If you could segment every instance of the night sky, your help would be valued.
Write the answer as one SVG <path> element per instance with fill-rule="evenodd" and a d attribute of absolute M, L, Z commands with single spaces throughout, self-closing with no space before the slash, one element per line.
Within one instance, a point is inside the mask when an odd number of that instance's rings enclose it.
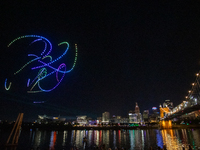
<path fill-rule="evenodd" d="M 179 1 L 141 2 L 93 2 L 77 1 L 60 3 L 51 1 L 45 2 L 27 1 L 27 3 L 1 3 L 0 16 L 0 44 L 1 48 L 0 63 L 1 68 L 0 85 L 0 120 L 8 119 L 9 120 L 16 119 L 19 112 L 24 112 L 24 121 L 33 121 L 39 115 L 45 114 L 51 116 L 56 116 L 61 115 L 73 120 L 78 115 L 86 115 L 95 119 L 107 110 L 113 115 L 120 115 L 126 118 L 129 110 L 134 110 L 136 101 L 138 104 L 141 112 L 147 109 L 151 110 L 152 107 L 157 107 L 164 102 L 164 100 L 169 99 L 176 105 L 182 102 L 187 94 L 187 91 L 191 89 L 191 84 L 195 79 L 195 75 L 200 69 L 200 3 L 188 1 L 188 2 Z M 23 35 L 39 35 L 47 38 L 53 45 L 51 56 L 56 57 L 63 52 L 56 44 L 65 41 L 69 42 L 70 48 L 65 57 L 57 64 L 57 68 L 64 61 L 69 69 L 73 64 L 75 52 L 74 44 L 78 44 L 78 56 L 76 66 L 70 73 L 66 74 L 63 80 L 57 88 L 50 92 L 37 93 L 33 94 L 27 93 L 28 89 L 26 85 L 28 78 L 37 71 L 30 72 L 28 67 L 13 77 L 13 73 L 19 69 L 31 59 L 27 55 L 31 51 L 35 54 L 41 52 L 42 45 L 38 44 L 35 48 L 28 46 L 33 39 L 22 39 L 15 42 L 9 49 L 7 46 L 12 40 Z M 6 91 L 4 87 L 5 78 L 12 82 L 11 90 Z M 42 84 L 46 86 L 51 86 L 51 81 L 55 80 L 55 75 Z M 46 101 L 42 104 L 34 104 L 33 101 Z"/>

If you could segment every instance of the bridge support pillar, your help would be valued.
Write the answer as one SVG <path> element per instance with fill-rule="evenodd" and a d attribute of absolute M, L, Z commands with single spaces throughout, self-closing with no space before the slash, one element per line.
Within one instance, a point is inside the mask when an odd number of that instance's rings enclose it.
<path fill-rule="evenodd" d="M 172 127 L 172 121 L 170 120 L 166 121 L 162 120 L 164 121 L 160 121 L 159 125 L 160 123 L 160 129 L 171 129 Z"/>
<path fill-rule="evenodd" d="M 171 129 L 172 127 L 172 121 L 170 120 L 165 120 L 167 121 L 163 120 L 161 121 L 160 121 L 159 125 L 160 123 L 160 129 Z M 163 119 L 166 114 L 170 112 L 170 109 L 168 107 L 162 108 L 162 106 L 160 106 L 160 118 Z"/>

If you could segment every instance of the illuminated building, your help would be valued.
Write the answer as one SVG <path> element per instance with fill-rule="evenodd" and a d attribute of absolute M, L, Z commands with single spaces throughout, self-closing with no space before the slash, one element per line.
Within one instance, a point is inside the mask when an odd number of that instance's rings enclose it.
<path fill-rule="evenodd" d="M 103 113 L 102 114 L 102 123 L 109 123 L 110 119 L 110 113 L 109 112 L 105 112 Z"/>
<path fill-rule="evenodd" d="M 110 120 L 111 123 L 122 123 L 122 119 L 121 116 L 116 116 L 114 114 Z"/>
<path fill-rule="evenodd" d="M 165 102 L 163 104 L 163 108 L 168 107 L 171 111 L 173 108 L 173 102 L 172 102 L 169 100 L 165 100 Z"/>
<path fill-rule="evenodd" d="M 150 122 L 159 122 L 160 119 L 160 115 L 157 109 L 157 107 L 152 107 L 153 114 L 151 114 L 149 118 Z"/>
<path fill-rule="evenodd" d="M 125 124 L 129 123 L 129 119 L 127 118 L 121 118 L 121 122 L 119 123 L 127 123 Z"/>
<path fill-rule="evenodd" d="M 144 110 L 143 115 L 143 121 L 147 123 L 149 122 L 149 110 Z"/>
<path fill-rule="evenodd" d="M 129 111 L 129 115 L 128 113 L 129 119 L 129 123 L 137 123 L 137 114 L 133 112 L 135 111 Z"/>
<path fill-rule="evenodd" d="M 140 123 L 142 122 L 142 115 L 141 115 L 139 107 L 137 102 L 136 101 L 135 112 L 135 113 L 137 117 L 137 122 Z"/>
<path fill-rule="evenodd" d="M 121 116 L 116 116 L 117 119 L 121 119 Z"/>
<path fill-rule="evenodd" d="M 76 116 L 77 118 L 77 123 L 79 123 L 79 125 L 86 125 L 87 123 L 87 116 L 85 115 L 83 116 Z"/>
<path fill-rule="evenodd" d="M 102 121 L 102 117 L 97 117 L 97 124 L 100 124 Z"/>
<path fill-rule="evenodd" d="M 55 117 L 44 115 L 38 115 L 38 117 L 37 122 L 40 123 L 46 123 L 44 124 L 55 122 L 63 122 L 67 119 L 66 118 L 58 116 L 59 117 Z"/>
<path fill-rule="evenodd" d="M 96 125 L 97 121 L 98 120 L 94 120 L 90 117 L 87 117 L 87 124 L 92 125 Z"/>
<path fill-rule="evenodd" d="M 142 121 L 142 117 L 141 113 L 138 113 L 137 116 L 137 122 L 140 123 L 144 121 Z"/>
<path fill-rule="evenodd" d="M 129 123 L 141 123 L 142 121 L 142 116 L 140 112 L 140 110 L 137 102 L 136 101 L 135 111 L 129 111 L 129 116 L 128 114 L 129 118 Z"/>
<path fill-rule="evenodd" d="M 158 116 L 159 116 L 159 112 L 157 108 L 158 107 L 152 107 L 153 114 L 154 114 Z"/>
<path fill-rule="evenodd" d="M 139 114 L 140 112 L 140 111 L 139 107 L 136 101 L 135 112 L 135 113 Z"/>
<path fill-rule="evenodd" d="M 97 117 L 97 120 L 102 120 L 102 117 Z"/>
<path fill-rule="evenodd" d="M 120 124 L 118 123 L 122 124 L 120 123 L 124 124 L 127 123 L 125 124 L 129 123 L 129 119 L 127 118 L 123 118 L 120 116 L 116 116 L 114 114 L 110 120 L 111 123 L 116 123 Z"/>

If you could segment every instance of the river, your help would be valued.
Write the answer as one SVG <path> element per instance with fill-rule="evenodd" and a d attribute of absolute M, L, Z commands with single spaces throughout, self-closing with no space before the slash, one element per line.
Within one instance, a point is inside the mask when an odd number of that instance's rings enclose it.
<path fill-rule="evenodd" d="M 190 144 L 194 150 L 200 148 L 200 129 L 171 129 L 165 130 L 151 129 L 148 130 L 73 130 L 57 131 L 35 130 L 22 130 L 19 139 L 19 144 L 16 150 L 27 150 L 31 149 L 38 150 L 36 149 L 45 150 L 70 150 L 71 147 L 80 149 L 78 150 L 85 149 L 91 150 L 96 147 L 100 147 L 104 145 L 106 149 L 110 148 L 113 150 L 117 147 L 120 148 L 126 148 L 126 150 L 147 150 L 151 147 L 154 149 L 158 149 L 158 147 L 163 148 L 164 144 L 168 150 L 182 150 L 183 145 L 186 150 L 189 144 Z M 0 141 L 5 142 L 10 132 L 0 130 Z M 87 139 L 87 144 L 82 141 L 85 136 Z"/>

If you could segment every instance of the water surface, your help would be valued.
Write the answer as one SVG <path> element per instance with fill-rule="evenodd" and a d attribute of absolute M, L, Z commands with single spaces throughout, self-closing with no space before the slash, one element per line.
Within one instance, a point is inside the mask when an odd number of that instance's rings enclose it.
<path fill-rule="evenodd" d="M 165 130 L 151 129 L 149 130 L 73 130 L 57 131 L 35 130 L 22 130 L 20 136 L 19 140 L 19 144 L 17 148 L 19 150 L 37 149 L 44 150 L 48 149 L 49 150 L 68 150 L 71 148 L 86 149 L 90 150 L 96 147 L 100 147 L 104 145 L 107 149 L 110 148 L 115 149 L 116 147 L 121 148 L 125 148 L 128 150 L 146 150 L 150 148 L 156 149 L 159 147 L 163 148 L 164 144 L 168 150 L 182 150 L 183 145 L 187 149 L 189 143 L 194 149 L 198 149 L 200 146 L 200 129 L 171 129 Z M 5 142 L 9 134 L 9 131 L 0 131 L 0 138 L 1 142 Z M 83 143 L 83 139 L 85 136 L 87 139 L 87 143 Z"/>

